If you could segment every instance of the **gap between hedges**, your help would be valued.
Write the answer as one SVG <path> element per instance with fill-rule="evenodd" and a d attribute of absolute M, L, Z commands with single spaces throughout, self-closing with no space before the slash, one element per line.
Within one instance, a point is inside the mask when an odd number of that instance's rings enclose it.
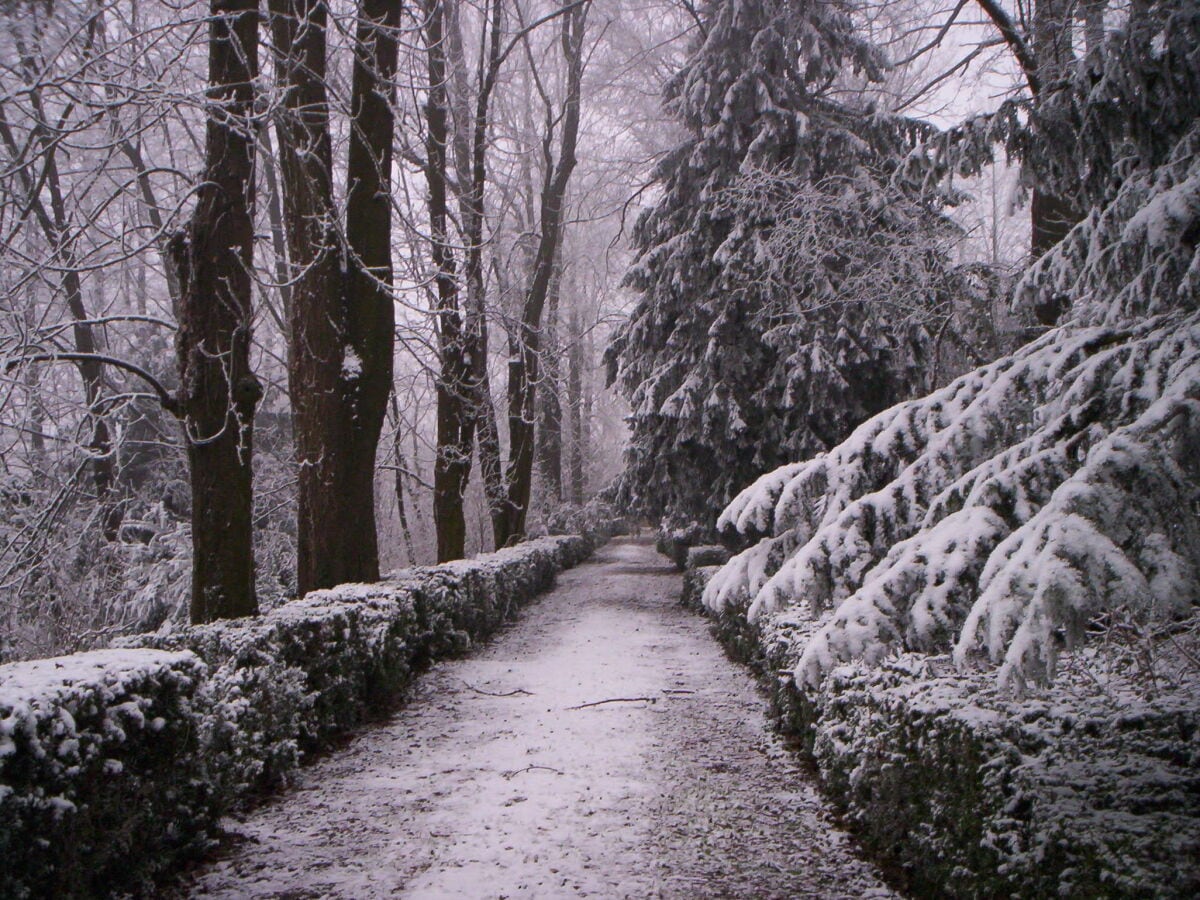
<path fill-rule="evenodd" d="M 773 622 L 766 630 L 747 622 L 743 609 L 714 614 L 699 601 L 718 565 L 686 569 L 681 601 L 713 619 L 713 632 L 732 658 L 751 667 L 768 691 L 780 730 L 797 739 L 802 753 L 814 764 L 823 790 L 867 851 L 907 891 L 918 897 L 1190 898 L 1200 896 L 1200 714 L 1193 693 L 1164 694 L 1152 700 L 1114 685 L 1104 689 L 1084 679 L 1021 699 L 1002 692 L 988 674 L 958 674 L 947 661 L 905 653 L 876 668 L 857 662 L 835 668 L 817 691 L 798 687 L 790 674 L 818 622 Z"/>
<path fill-rule="evenodd" d="M 403 571 L 375 585 L 348 585 L 313 593 L 262 615 L 122 639 L 116 648 L 0 667 L 0 897 L 94 897 L 152 889 L 155 878 L 210 847 L 219 816 L 280 785 L 306 754 L 325 748 L 354 726 L 392 710 L 416 675 L 432 661 L 464 652 L 509 620 L 522 605 L 552 586 L 556 573 L 584 561 L 613 529 L 603 528 L 580 535 L 542 538 L 475 559 Z"/>

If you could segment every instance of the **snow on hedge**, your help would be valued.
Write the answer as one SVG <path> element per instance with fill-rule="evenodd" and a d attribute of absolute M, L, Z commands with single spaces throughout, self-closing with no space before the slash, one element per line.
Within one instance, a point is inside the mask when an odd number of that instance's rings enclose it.
<path fill-rule="evenodd" d="M 1129 634 L 1131 653 L 1114 655 L 1112 646 L 1090 646 L 1063 655 L 1054 685 L 1016 698 L 986 672 L 958 672 L 949 657 L 915 653 L 894 655 L 876 666 L 860 660 L 833 667 L 818 688 L 777 675 L 792 669 L 821 623 L 789 614 L 762 617 L 753 625 L 734 609 L 713 616 L 715 633 L 731 655 L 753 665 L 769 695 L 780 726 L 810 759 L 827 794 L 867 852 L 896 874 L 914 896 L 1019 897 L 1192 897 L 1200 887 L 1200 717 L 1200 673 L 1195 664 L 1200 622 L 1153 650 L 1149 642 Z M 699 567 L 685 573 L 683 601 L 692 606 L 717 570 Z M 1147 691 L 1148 674 L 1157 687 Z"/>
<path fill-rule="evenodd" d="M 466 650 L 512 617 L 520 606 L 551 586 L 557 572 L 583 561 L 595 546 L 597 534 L 545 537 L 470 560 L 398 572 L 377 584 L 338 586 L 282 605 L 261 616 L 185 627 L 122 639 L 121 648 L 0 667 L 0 897 L 102 896 L 127 888 L 140 891 L 181 856 L 203 849 L 219 814 L 285 779 L 305 752 L 329 746 L 332 738 L 390 707 L 429 661 Z"/>
<path fill-rule="evenodd" d="M 857 663 L 837 667 L 812 695 L 812 755 L 823 783 L 866 847 L 889 866 L 905 872 L 914 895 L 1060 897 L 1192 897 L 1200 887 L 1200 779 L 1194 763 L 1200 744 L 1200 716 L 1193 684 L 1148 700 L 1141 685 L 1112 678 L 1097 681 L 1075 668 L 1038 696 L 1014 699 L 984 675 L 947 674 L 937 660 L 907 654 L 876 668 Z"/>
<path fill-rule="evenodd" d="M 749 619 L 784 613 L 823 620 L 797 664 L 796 677 L 815 686 L 835 664 L 857 658 L 876 661 L 895 649 L 954 653 L 959 664 L 997 663 L 1002 682 L 1049 678 L 1059 650 L 1073 645 L 1096 617 L 1117 615 L 1162 622 L 1186 616 L 1200 596 L 1200 525 L 1191 506 L 1200 492 L 1200 315 L 1193 312 L 1158 317 L 1134 326 L 1058 329 L 1006 359 L 968 374 L 925 398 L 899 405 L 871 419 L 833 451 L 764 476 L 734 501 L 721 516 L 720 527 L 772 533 L 732 560 L 708 585 L 703 600 L 714 611 L 747 602 Z"/>
<path fill-rule="evenodd" d="M 0 878 L 0 897 L 100 896 L 138 885 L 137 874 L 151 874 L 174 855 L 204 847 L 204 838 L 186 823 L 208 823 L 214 813 L 198 753 L 196 695 L 206 668 L 193 653 L 130 649 L 96 651 L 58 658 L 0 666 Z M 140 859 L 132 869 L 126 864 L 133 853 Z"/>
<path fill-rule="evenodd" d="M 472 559 L 400 571 L 377 584 L 351 584 L 314 592 L 257 617 L 216 622 L 127 639 L 122 643 L 194 651 L 213 669 L 205 690 L 210 712 L 204 723 L 214 772 L 233 794 L 276 786 L 298 762 L 301 753 L 326 745 L 330 738 L 388 708 L 408 686 L 415 671 L 434 659 L 464 652 L 512 616 L 520 606 L 550 586 L 557 571 L 580 562 L 590 552 L 591 540 L 578 536 L 546 537 Z"/>

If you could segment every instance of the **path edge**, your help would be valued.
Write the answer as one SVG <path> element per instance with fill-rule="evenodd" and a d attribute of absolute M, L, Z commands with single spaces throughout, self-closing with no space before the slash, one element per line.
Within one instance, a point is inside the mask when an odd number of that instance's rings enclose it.
<path fill-rule="evenodd" d="M 557 573 L 580 564 L 624 526 L 620 520 L 593 521 L 579 534 L 544 537 L 467 560 L 398 571 L 377 584 L 351 584 L 312 593 L 261 615 L 124 638 L 112 649 L 0 666 L 0 889 L 5 898 L 114 896 L 125 891 L 152 895 L 155 883 L 213 846 L 220 818 L 281 788 L 305 758 L 331 747 L 354 728 L 395 710 L 419 674 L 435 661 L 463 654 L 486 639 L 536 597 L 553 587 Z"/>
<path fill-rule="evenodd" d="M 1002 693 L 986 675 L 957 673 L 937 659 L 903 655 L 871 666 L 861 662 L 838 667 L 816 691 L 797 685 L 791 672 L 814 624 L 795 621 L 763 628 L 747 621 L 744 606 L 715 613 L 701 602 L 705 586 L 721 566 L 700 564 L 685 568 L 681 604 L 709 618 L 713 634 L 731 659 L 750 668 L 768 695 L 774 724 L 815 771 L 820 788 L 863 849 L 893 886 L 914 897 L 1200 897 L 1200 711 L 1186 702 L 1135 703 L 1099 692 L 1085 697 L 1063 692 L 1021 699 Z"/>

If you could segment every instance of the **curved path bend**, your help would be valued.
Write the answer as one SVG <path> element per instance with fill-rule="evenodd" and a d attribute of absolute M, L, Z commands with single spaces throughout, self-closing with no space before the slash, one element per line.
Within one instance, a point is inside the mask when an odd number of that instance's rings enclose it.
<path fill-rule="evenodd" d="M 186 892 L 195 897 L 365 900 L 378 897 L 819 898 L 881 898 L 893 896 L 832 821 L 811 780 L 768 728 L 765 703 L 748 673 L 726 660 L 701 618 L 679 607 L 678 573 L 645 542 L 622 538 L 601 549 L 592 561 L 561 575 L 556 588 L 523 612 L 519 620 L 469 658 L 440 663 L 420 679 L 409 702 L 388 721 L 360 733 L 347 747 L 300 771 L 297 786 L 227 827 L 237 835 L 231 849 L 195 875 Z"/>

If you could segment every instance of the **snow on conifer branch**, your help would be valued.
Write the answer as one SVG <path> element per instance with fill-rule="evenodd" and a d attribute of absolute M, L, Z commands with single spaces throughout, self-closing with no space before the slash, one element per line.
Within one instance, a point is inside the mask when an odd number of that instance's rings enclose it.
<path fill-rule="evenodd" d="M 1097 327 L 1056 331 L 1008 359 L 968 374 L 923 400 L 899 405 L 871 419 L 831 453 L 769 473 L 736 499 L 721 518 L 721 526 L 755 534 L 772 522 L 774 534 L 737 556 L 710 582 L 704 601 L 714 609 L 746 603 L 752 620 L 795 606 L 823 622 L 800 657 L 796 675 L 813 685 L 837 663 L 859 657 L 875 661 L 893 649 L 954 653 L 958 664 L 999 663 L 1003 680 L 1050 677 L 1058 650 L 1073 645 L 1093 618 L 1120 610 L 1146 620 L 1170 620 L 1187 614 L 1200 591 L 1200 527 L 1193 516 L 1177 514 L 1200 490 L 1200 314 L 1179 312 L 1128 328 Z"/>
<path fill-rule="evenodd" d="M 1119 322 L 1135 315 L 1155 314 L 1180 307 L 1195 308 L 1200 298 L 1200 126 L 1193 125 L 1178 142 L 1166 163 L 1148 172 L 1137 172 L 1123 182 L 1113 202 L 1080 223 L 1065 239 L 1064 245 L 1032 267 L 1017 288 L 1018 300 L 1032 299 L 1038 295 L 1076 296 L 1081 317 L 1088 321 Z"/>
<path fill-rule="evenodd" d="M 1126 179 L 1109 205 L 1087 217 L 1018 287 L 1023 292 L 1065 292 L 1083 322 L 1056 329 L 1011 355 L 968 374 L 924 398 L 897 405 L 870 419 L 834 450 L 768 473 L 736 497 L 717 525 L 761 540 L 728 563 L 710 582 L 703 598 L 712 609 L 745 609 L 749 619 L 800 614 L 819 621 L 797 664 L 797 678 L 816 685 L 832 666 L 851 659 L 877 660 L 896 649 L 953 654 L 959 666 L 998 665 L 1001 680 L 1015 686 L 1052 677 L 1057 654 L 1079 642 L 1090 623 L 1131 617 L 1141 623 L 1171 622 L 1193 614 L 1200 594 L 1200 528 L 1194 507 L 1200 492 L 1200 312 L 1196 311 L 1197 256 L 1195 234 L 1200 225 L 1200 128 L 1191 127 L 1159 168 Z"/>

